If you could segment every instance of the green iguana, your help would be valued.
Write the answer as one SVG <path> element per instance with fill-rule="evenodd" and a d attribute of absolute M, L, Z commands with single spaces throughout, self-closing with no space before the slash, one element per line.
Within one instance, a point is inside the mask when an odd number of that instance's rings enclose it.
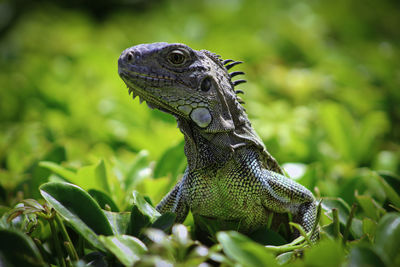
<path fill-rule="evenodd" d="M 198 51 L 180 43 L 153 43 L 134 46 L 123 51 L 118 62 L 119 74 L 128 87 L 134 98 L 138 95 L 141 102 L 145 100 L 150 108 L 155 108 L 175 116 L 180 130 L 184 134 L 185 143 L 184 150 L 188 164 L 182 178 L 155 208 L 161 213 L 172 212 L 176 214 L 176 222 L 183 222 L 190 210 L 193 215 L 195 223 L 201 219 L 225 221 L 229 226 L 231 222 L 237 223 L 237 231 L 247 234 L 267 225 L 269 217 L 273 216 L 275 226 L 282 222 L 283 213 L 291 214 L 293 221 L 298 223 L 307 231 L 313 229 L 316 219 L 316 202 L 311 192 L 301 185 L 284 176 L 283 171 L 276 161 L 267 151 L 261 140 L 252 128 L 238 95 L 243 91 L 233 88 L 246 80 L 231 80 L 236 76 L 244 73 L 239 71 L 227 72 L 241 61 L 223 60 L 217 55 L 205 50 Z"/>

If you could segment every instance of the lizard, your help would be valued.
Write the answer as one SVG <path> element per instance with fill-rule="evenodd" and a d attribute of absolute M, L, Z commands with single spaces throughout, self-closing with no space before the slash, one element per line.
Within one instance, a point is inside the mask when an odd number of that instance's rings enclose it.
<path fill-rule="evenodd" d="M 250 123 L 241 99 L 238 95 L 244 92 L 234 87 L 246 81 L 242 79 L 233 81 L 233 77 L 244 74 L 240 71 L 228 72 L 231 68 L 243 62 L 229 59 L 223 61 L 220 56 L 206 50 L 195 50 L 184 44 L 160 42 L 136 45 L 123 51 L 118 60 L 118 73 L 127 86 L 133 97 L 139 96 L 140 102 L 145 101 L 150 108 L 157 109 L 172 115 L 176 118 L 178 127 L 184 136 L 184 150 L 187 160 L 187 166 L 182 177 L 175 186 L 161 201 L 155 208 L 161 213 L 171 212 L 176 214 L 176 223 L 182 223 L 191 210 L 195 224 L 203 219 L 217 220 L 228 223 L 235 222 L 236 230 L 246 235 L 266 226 L 269 219 L 273 218 L 275 222 L 282 223 L 283 214 L 290 214 L 292 220 L 300 225 L 308 232 L 315 228 L 317 208 L 316 199 L 308 189 L 287 177 L 275 158 L 270 154 Z M 318 229 L 312 238 L 317 239 Z"/>

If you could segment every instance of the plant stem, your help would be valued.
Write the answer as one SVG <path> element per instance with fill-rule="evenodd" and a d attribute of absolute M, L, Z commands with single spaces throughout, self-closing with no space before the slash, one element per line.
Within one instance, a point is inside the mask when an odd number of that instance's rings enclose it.
<path fill-rule="evenodd" d="M 299 244 L 305 240 L 305 239 L 304 237 L 300 235 L 299 237 L 298 237 L 290 243 L 289 243 L 284 246 L 288 245 L 293 246 Z"/>
<path fill-rule="evenodd" d="M 79 259 L 74 247 L 73 244 L 67 241 L 66 242 L 65 240 L 64 245 L 69 255 L 71 260 L 74 261 L 78 261 Z"/>
<path fill-rule="evenodd" d="M 267 250 L 278 254 L 291 251 L 298 249 L 304 248 L 304 246 L 302 243 L 301 245 L 291 246 L 286 245 L 280 246 L 265 246 L 265 247 Z"/>
<path fill-rule="evenodd" d="M 346 227 L 344 231 L 342 242 L 344 244 L 346 244 L 349 235 L 350 229 L 355 212 L 357 208 L 357 204 L 355 203 L 353 203 L 348 219 L 346 223 Z"/>
<path fill-rule="evenodd" d="M 61 248 L 60 243 L 60 241 L 58 237 L 56 228 L 54 223 L 54 219 L 52 218 L 48 220 L 51 230 L 53 238 L 54 245 L 59 262 L 59 263 L 61 266 L 62 267 L 66 267 L 66 264 L 63 257 Z"/>
<path fill-rule="evenodd" d="M 308 234 L 305 231 L 302 226 L 296 223 L 290 222 L 289 223 L 292 227 L 296 228 L 305 239 L 308 244 L 311 245 L 312 245 L 312 243 L 310 239 Z"/>
<path fill-rule="evenodd" d="M 64 224 L 58 215 L 56 213 L 55 217 L 60 230 L 63 237 L 66 242 L 63 244 L 68 243 L 67 250 L 68 253 L 72 261 L 78 261 L 79 259 L 78 255 L 68 234 L 64 225 Z"/>
<path fill-rule="evenodd" d="M 36 246 L 37 246 L 44 261 L 48 267 L 52 267 L 51 266 L 49 262 L 50 262 L 47 256 L 47 254 L 44 248 L 43 247 L 42 241 L 37 238 L 32 238 Z"/>
<path fill-rule="evenodd" d="M 321 214 L 322 206 L 322 201 L 321 199 L 318 203 L 317 207 L 317 211 L 316 218 L 315 222 L 311 231 L 311 238 L 314 242 L 317 240 L 314 240 L 318 237 L 319 233 L 319 230 L 317 234 L 316 232 L 317 228 L 318 228 Z M 314 239 L 314 235 L 316 235 L 315 237 Z"/>
<path fill-rule="evenodd" d="M 66 259 L 66 263 L 67 267 L 73 267 L 73 266 L 70 259 L 68 259 L 70 258 Z"/>
<path fill-rule="evenodd" d="M 85 246 L 84 242 L 85 242 L 84 238 L 80 235 L 79 234 L 78 241 L 78 245 L 77 249 L 78 251 L 78 255 L 83 256 L 84 256 L 84 246 Z"/>
<path fill-rule="evenodd" d="M 340 225 L 338 213 L 338 209 L 337 208 L 333 208 L 332 210 L 333 220 L 333 234 L 336 239 L 340 238 L 339 237 L 340 231 Z"/>
<path fill-rule="evenodd" d="M 400 212 L 400 208 L 395 206 L 396 205 L 390 204 L 389 203 L 389 207 L 390 207 L 394 209 L 398 212 Z"/>

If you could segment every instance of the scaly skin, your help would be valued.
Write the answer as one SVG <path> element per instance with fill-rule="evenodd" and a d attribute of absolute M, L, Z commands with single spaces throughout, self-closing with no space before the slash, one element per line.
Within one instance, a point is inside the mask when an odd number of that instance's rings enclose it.
<path fill-rule="evenodd" d="M 283 172 L 277 162 L 267 151 L 264 145 L 253 129 L 237 95 L 241 90 L 234 91 L 234 86 L 244 81 L 232 81 L 232 77 L 244 73 L 240 72 L 228 73 L 228 69 L 239 63 L 231 60 L 222 61 L 218 56 L 206 50 L 196 51 L 183 44 L 154 43 L 134 46 L 123 51 L 118 62 L 119 74 L 135 97 L 145 100 L 149 106 L 173 115 L 177 119 L 178 125 L 185 138 L 185 149 L 188 165 L 183 177 L 155 208 L 162 213 L 173 212 L 177 215 L 176 222 L 183 222 L 190 209 L 196 222 L 202 218 L 221 221 L 229 225 L 234 221 L 237 230 L 243 233 L 250 233 L 266 225 L 269 216 L 274 215 L 274 226 L 284 221 L 282 213 L 291 213 L 293 221 L 299 223 L 307 232 L 313 228 L 316 218 L 316 202 L 311 192 L 301 185 L 284 176 Z"/>

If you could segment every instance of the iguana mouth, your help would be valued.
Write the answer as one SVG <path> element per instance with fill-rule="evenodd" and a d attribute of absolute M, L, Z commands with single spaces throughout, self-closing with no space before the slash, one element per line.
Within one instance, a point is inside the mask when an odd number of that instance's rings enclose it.
<path fill-rule="evenodd" d="M 133 82 L 130 78 L 130 76 L 124 73 L 120 73 L 120 76 L 127 86 L 129 94 L 133 93 L 132 94 L 133 99 L 135 99 L 137 95 L 141 104 L 144 100 L 151 110 L 152 109 L 158 109 L 162 111 L 167 113 L 171 113 L 175 115 L 178 115 L 182 117 L 186 117 L 186 115 L 182 113 L 182 112 L 178 110 L 173 108 L 159 99 L 155 97 L 151 94 L 145 91 L 141 86 L 136 83 Z M 150 77 L 152 76 L 148 76 L 138 73 L 134 73 L 139 77 Z M 157 77 L 153 77 L 151 78 L 155 78 Z"/>
<path fill-rule="evenodd" d="M 167 80 L 171 81 L 175 80 L 171 77 L 167 76 L 157 76 L 145 73 L 138 72 L 130 70 L 128 70 L 129 75 L 135 76 L 143 80 L 147 80 L 154 81 L 154 80 L 161 81 L 167 81 Z"/>

